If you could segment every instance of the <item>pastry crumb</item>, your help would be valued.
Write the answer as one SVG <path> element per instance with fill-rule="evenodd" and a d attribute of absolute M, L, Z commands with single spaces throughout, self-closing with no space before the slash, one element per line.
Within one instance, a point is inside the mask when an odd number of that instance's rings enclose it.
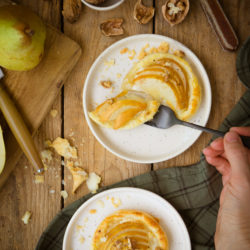
<path fill-rule="evenodd" d="M 52 151 L 48 149 L 47 149 L 40 152 L 43 163 L 47 162 L 50 163 L 51 162 L 53 158 L 52 157 Z"/>
<path fill-rule="evenodd" d="M 184 58 L 185 57 L 185 53 L 183 51 L 179 50 L 175 50 L 173 54 L 176 56 L 181 57 L 179 58 Z"/>
<path fill-rule="evenodd" d="M 115 59 L 110 59 L 112 60 L 106 61 L 105 60 L 104 65 L 108 67 L 107 68 L 108 70 L 111 66 L 115 65 Z"/>
<path fill-rule="evenodd" d="M 130 50 L 126 47 L 120 50 L 120 54 L 124 54 L 128 52 Z"/>
<path fill-rule="evenodd" d="M 80 236 L 79 241 L 82 245 L 85 241 L 85 238 L 82 236 Z"/>
<path fill-rule="evenodd" d="M 52 143 L 51 140 L 45 140 L 44 142 L 44 146 L 47 148 L 49 148 L 50 147 Z"/>
<path fill-rule="evenodd" d="M 43 166 L 44 164 L 44 170 L 47 171 L 48 169 L 48 165 L 44 163 Z"/>
<path fill-rule="evenodd" d="M 101 81 L 100 84 L 102 86 L 105 88 L 110 88 L 112 86 L 112 82 L 110 81 Z"/>
<path fill-rule="evenodd" d="M 25 164 L 24 169 L 27 169 L 29 167 L 26 165 Z"/>
<path fill-rule="evenodd" d="M 35 175 L 35 184 L 45 183 L 44 182 L 44 175 Z"/>
<path fill-rule="evenodd" d="M 50 115 L 54 118 L 57 116 L 58 112 L 56 109 L 52 109 L 50 112 Z"/>
<path fill-rule="evenodd" d="M 116 76 L 118 77 L 116 78 L 121 78 L 121 74 L 119 73 L 118 72 Z"/>
<path fill-rule="evenodd" d="M 131 60 L 133 60 L 136 54 L 135 50 L 133 50 L 135 49 L 131 50 L 130 49 L 128 58 Z"/>
<path fill-rule="evenodd" d="M 31 217 L 31 212 L 30 211 L 26 211 L 22 218 L 23 223 L 27 225 L 28 224 Z"/>
<path fill-rule="evenodd" d="M 94 214 L 98 211 L 96 209 L 92 209 L 88 212 L 91 214 Z"/>
<path fill-rule="evenodd" d="M 168 53 L 169 49 L 169 44 L 166 42 L 161 42 L 161 43 L 158 48 L 157 47 L 158 52 Z"/>
<path fill-rule="evenodd" d="M 137 58 L 138 60 L 142 60 L 146 55 L 147 57 L 147 51 L 146 53 L 145 49 L 141 48 L 143 49 L 139 52 L 139 54 Z"/>
<path fill-rule="evenodd" d="M 55 192 L 55 190 L 50 190 L 49 192 L 50 194 L 54 194 Z"/>
<path fill-rule="evenodd" d="M 88 176 L 88 174 L 82 168 L 75 166 L 74 165 L 73 161 L 67 161 L 66 166 L 70 171 L 72 175 L 73 179 L 73 184 L 72 193 L 76 193 L 75 192 L 82 183 L 87 180 Z"/>
<path fill-rule="evenodd" d="M 89 190 L 93 193 L 97 193 L 96 192 L 99 186 L 99 184 L 101 181 L 101 177 L 96 174 L 96 173 L 93 172 L 89 174 L 89 179 L 88 177 L 86 184 L 87 182 L 87 186 Z"/>
<path fill-rule="evenodd" d="M 53 142 L 50 147 L 54 148 L 58 154 L 66 158 L 67 159 L 72 158 L 76 159 L 77 157 L 77 149 L 74 147 L 70 146 L 69 141 L 66 139 L 60 138 L 62 137 L 57 137 Z"/>
<path fill-rule="evenodd" d="M 68 198 L 68 194 L 66 190 L 62 190 L 60 193 L 64 200 Z"/>
<path fill-rule="evenodd" d="M 84 228 L 84 226 L 82 225 L 77 224 L 76 227 L 76 231 L 79 232 L 83 230 Z"/>
<path fill-rule="evenodd" d="M 111 199 L 112 205 L 116 208 L 118 208 L 121 204 L 121 200 L 118 198 L 116 198 L 112 197 Z"/>
<path fill-rule="evenodd" d="M 73 137 L 74 136 L 74 132 L 72 130 L 69 135 L 69 137 Z"/>

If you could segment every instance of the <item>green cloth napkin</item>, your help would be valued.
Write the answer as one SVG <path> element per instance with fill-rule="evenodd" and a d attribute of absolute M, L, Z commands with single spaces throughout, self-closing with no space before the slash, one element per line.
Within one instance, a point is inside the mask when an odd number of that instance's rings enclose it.
<path fill-rule="evenodd" d="M 150 172 L 142 175 L 125 180 L 107 187 L 100 188 L 99 192 L 112 188 L 121 187 L 135 187 L 149 190 L 161 196 L 173 205 L 181 215 L 188 229 L 192 244 L 192 249 L 197 250 L 214 249 L 214 236 L 218 209 L 219 207 L 219 197 L 222 187 L 221 176 L 214 167 L 210 166 L 205 160 L 202 154 L 200 162 L 191 166 L 168 168 Z M 70 219 L 77 209 L 87 200 L 94 195 L 89 194 L 71 204 L 58 213 L 43 233 L 36 247 L 36 250 L 61 250 L 65 230 Z M 247 91 L 233 109 L 224 121 L 220 128 L 222 131 L 226 131 L 233 126 L 250 126 L 250 91 Z"/>

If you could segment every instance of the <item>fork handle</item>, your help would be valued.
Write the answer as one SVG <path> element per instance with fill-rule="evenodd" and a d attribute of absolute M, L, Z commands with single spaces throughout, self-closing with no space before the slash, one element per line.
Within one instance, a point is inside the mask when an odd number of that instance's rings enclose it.
<path fill-rule="evenodd" d="M 220 137 L 225 137 L 223 136 L 227 133 L 221 131 L 208 128 L 202 126 L 187 122 L 179 120 L 179 124 L 182 125 L 195 129 L 200 130 L 204 132 L 210 133 L 216 135 Z M 240 136 L 241 140 L 245 147 L 250 148 L 250 137 L 244 136 Z"/>

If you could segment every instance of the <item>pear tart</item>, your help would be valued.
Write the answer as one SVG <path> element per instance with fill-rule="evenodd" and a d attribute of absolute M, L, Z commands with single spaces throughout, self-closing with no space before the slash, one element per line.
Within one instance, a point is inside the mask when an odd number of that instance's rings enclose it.
<path fill-rule="evenodd" d="M 196 77 L 187 61 L 177 56 L 166 53 L 155 53 L 145 57 L 145 58 L 134 65 L 123 81 L 122 88 L 127 89 L 141 91 L 147 93 L 164 105 L 171 107 L 175 112 L 178 118 L 185 120 L 194 114 L 197 110 L 200 104 L 201 94 L 200 87 Z"/>
<path fill-rule="evenodd" d="M 102 126 L 114 129 L 130 129 L 138 126 L 153 118 L 154 115 L 157 111 L 160 104 L 150 96 L 148 94 L 136 91 L 129 91 L 125 90 L 117 96 L 113 98 L 107 100 L 101 104 L 93 111 L 89 113 L 90 118 L 98 124 Z"/>
<path fill-rule="evenodd" d="M 147 213 L 135 210 L 119 210 L 104 219 L 98 227 L 95 232 L 92 243 L 92 250 L 133 250 L 137 249 L 144 250 L 167 250 L 169 249 L 167 236 L 160 225 L 159 226 L 159 221 Z"/>

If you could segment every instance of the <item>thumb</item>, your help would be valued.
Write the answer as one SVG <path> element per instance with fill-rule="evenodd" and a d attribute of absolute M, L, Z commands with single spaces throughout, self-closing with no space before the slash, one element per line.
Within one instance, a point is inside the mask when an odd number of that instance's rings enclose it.
<path fill-rule="evenodd" d="M 231 166 L 233 175 L 235 174 L 239 176 L 245 175 L 249 175 L 249 163 L 247 151 L 244 147 L 241 140 L 239 136 L 236 132 L 232 131 L 230 131 L 225 135 L 224 140 L 224 147 L 226 155 L 227 158 Z"/>

